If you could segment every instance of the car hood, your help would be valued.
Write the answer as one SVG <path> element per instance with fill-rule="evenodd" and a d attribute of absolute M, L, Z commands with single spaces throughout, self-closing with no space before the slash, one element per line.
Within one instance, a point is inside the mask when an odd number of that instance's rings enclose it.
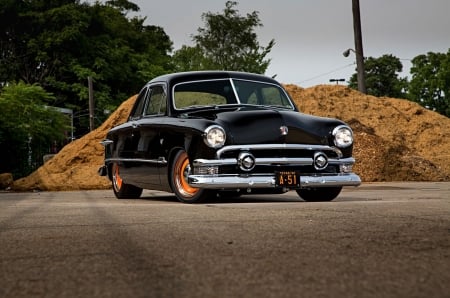
<path fill-rule="evenodd" d="M 260 108 L 241 108 L 237 110 L 224 110 L 204 111 L 201 113 L 203 117 L 214 119 L 215 122 L 225 128 L 227 132 L 228 143 L 236 145 L 243 144 L 263 144 L 272 143 L 311 144 L 328 145 L 331 140 L 331 132 L 337 126 L 345 123 L 336 119 L 319 117 L 305 114 L 295 111 L 268 109 L 262 107 Z M 287 134 L 283 134 L 285 127 L 287 127 Z"/>

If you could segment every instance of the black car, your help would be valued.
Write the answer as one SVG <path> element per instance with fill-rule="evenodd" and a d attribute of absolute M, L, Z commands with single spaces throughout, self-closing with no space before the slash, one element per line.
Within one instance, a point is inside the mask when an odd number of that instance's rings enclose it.
<path fill-rule="evenodd" d="M 113 190 L 117 198 L 139 198 L 143 189 L 149 189 L 173 192 L 181 202 L 190 203 L 199 202 L 211 196 L 237 196 L 249 194 L 281 194 L 293 189 L 305 201 L 330 201 L 338 196 L 343 186 L 358 186 L 361 182 L 360 177 L 351 171 L 355 161 L 352 156 L 353 136 L 351 128 L 340 120 L 301 114 L 281 84 L 269 77 L 249 73 L 222 71 L 199 71 L 164 75 L 153 79 L 144 86 L 138 96 L 127 122 L 111 129 L 102 143 L 105 148 L 105 163 L 99 170 L 100 175 L 107 176 L 112 182 Z"/>

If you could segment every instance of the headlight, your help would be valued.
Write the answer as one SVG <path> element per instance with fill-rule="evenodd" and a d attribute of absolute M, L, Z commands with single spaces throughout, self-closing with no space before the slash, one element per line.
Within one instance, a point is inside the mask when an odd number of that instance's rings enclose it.
<path fill-rule="evenodd" d="M 222 147 L 225 143 L 226 139 L 226 135 L 224 129 L 221 127 L 217 125 L 212 125 L 205 129 L 204 136 L 204 141 L 209 147 L 214 148 L 218 148 Z"/>
<path fill-rule="evenodd" d="M 341 126 L 337 126 L 333 131 L 332 133 L 334 137 L 334 142 L 337 147 L 341 148 L 345 148 L 351 146 L 353 143 L 353 135 L 352 131 L 348 126 L 342 125 Z"/>

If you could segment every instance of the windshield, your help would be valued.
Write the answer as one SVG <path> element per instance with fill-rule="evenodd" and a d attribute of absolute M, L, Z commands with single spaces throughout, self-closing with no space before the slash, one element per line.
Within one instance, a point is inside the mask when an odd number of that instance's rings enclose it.
<path fill-rule="evenodd" d="M 268 106 L 280 108 L 284 108 L 293 110 L 294 108 L 285 91 L 279 85 L 262 82 L 233 79 L 220 79 L 216 80 L 209 80 L 180 83 L 174 86 L 173 93 L 174 106 L 178 109 L 186 109 L 198 107 L 224 105 L 233 105 L 240 104 L 264 106 Z"/>

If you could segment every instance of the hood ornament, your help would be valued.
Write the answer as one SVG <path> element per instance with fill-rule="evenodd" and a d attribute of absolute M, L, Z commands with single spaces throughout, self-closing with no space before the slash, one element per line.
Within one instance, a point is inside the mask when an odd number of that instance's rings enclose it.
<path fill-rule="evenodd" d="M 288 133 L 288 127 L 286 126 L 280 126 L 280 131 L 281 135 L 286 136 Z"/>

